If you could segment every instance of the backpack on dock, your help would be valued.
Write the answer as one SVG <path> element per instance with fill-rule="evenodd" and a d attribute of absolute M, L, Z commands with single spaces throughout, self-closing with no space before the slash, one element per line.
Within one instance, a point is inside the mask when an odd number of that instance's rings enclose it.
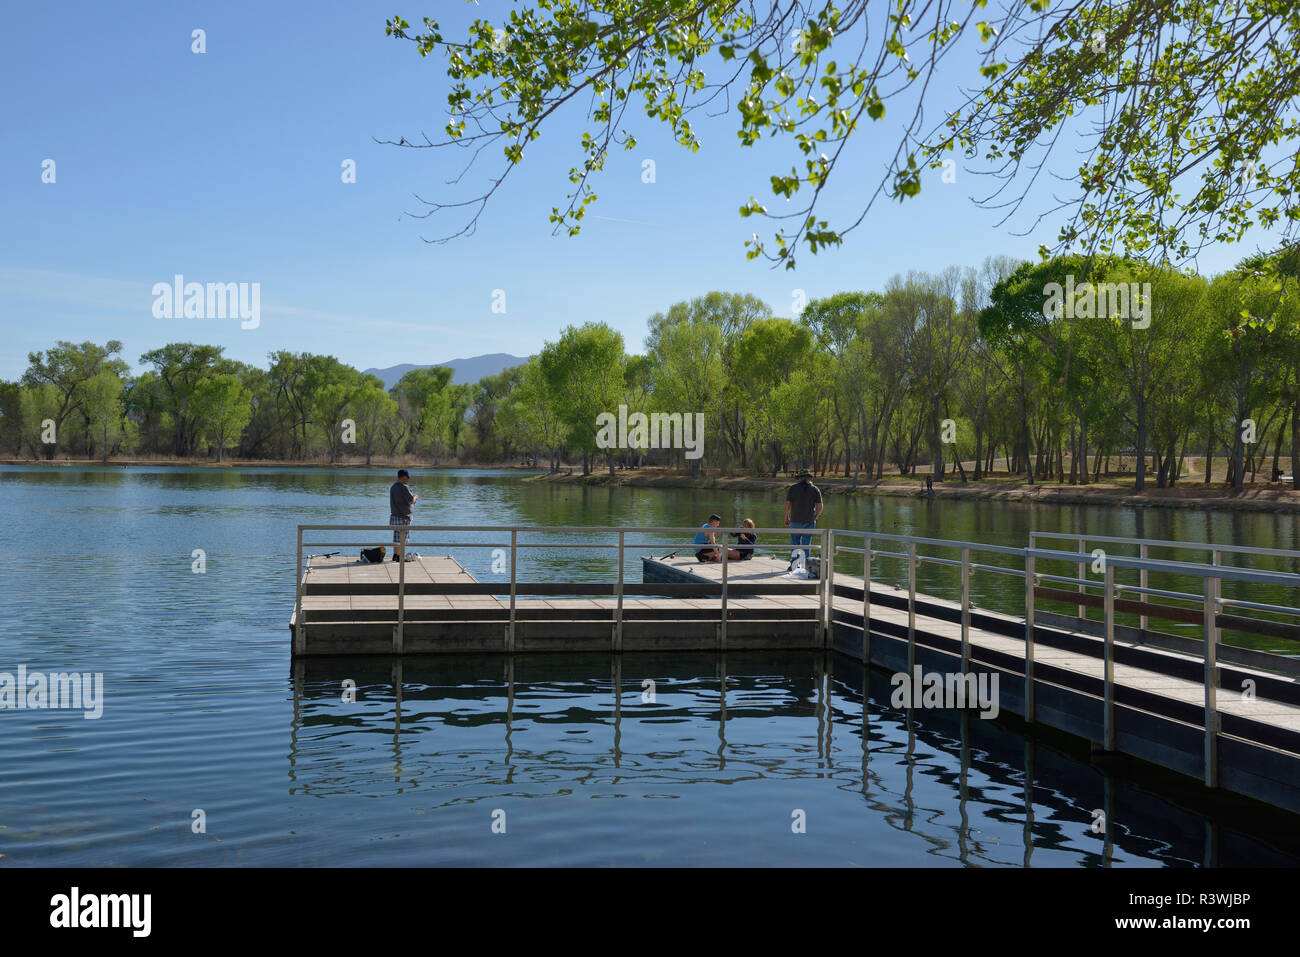
<path fill-rule="evenodd" d="M 386 549 L 383 545 L 375 548 L 363 548 L 360 552 L 360 559 L 362 563 L 382 563 L 384 560 Z"/>

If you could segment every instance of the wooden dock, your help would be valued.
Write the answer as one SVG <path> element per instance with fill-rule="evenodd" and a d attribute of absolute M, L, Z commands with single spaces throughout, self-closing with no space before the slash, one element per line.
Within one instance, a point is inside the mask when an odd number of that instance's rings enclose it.
<path fill-rule="evenodd" d="M 1115 609 L 1186 622 L 1192 611 L 1166 603 L 1118 598 L 1108 571 L 1103 598 L 1081 591 L 1099 583 L 1036 572 L 1033 561 L 1079 559 L 1080 554 L 877 535 L 876 539 L 906 541 L 907 552 L 887 552 L 864 540 L 865 549 L 837 547 L 833 532 L 821 548 L 863 555 L 909 560 L 909 588 L 896 587 L 830 570 L 805 579 L 788 573 L 785 554 L 729 563 L 699 563 L 685 547 L 674 557 L 641 556 L 642 582 L 625 581 L 621 532 L 618 582 L 523 582 L 511 574 L 481 583 L 449 555 L 371 566 L 343 557 L 311 558 L 304 567 L 298 610 L 291 621 L 294 656 L 604 651 L 797 650 L 827 649 L 898 674 L 982 675 L 998 689 L 998 710 L 1087 739 L 1098 751 L 1130 755 L 1224 788 L 1300 813 L 1300 659 L 1219 644 L 1219 630 L 1244 626 L 1207 584 L 1206 642 L 1156 631 L 1115 626 Z M 961 548 L 963 591 L 960 602 L 915 591 L 917 542 Z M 1030 584 L 1024 618 L 972 606 L 965 586 L 973 569 L 1019 575 Z M 1195 573 L 1300 586 L 1300 575 L 1113 558 L 1111 562 L 1165 573 L 1175 567 Z M 969 559 L 973 548 L 1025 555 L 1025 570 L 978 565 Z M 1034 600 L 1079 605 L 1079 618 L 1034 608 Z M 1259 633 L 1291 637 L 1296 626 L 1260 618 Z M 1052 580 L 1077 581 L 1080 592 L 1062 591 Z M 1102 604 L 1104 624 L 1082 613 Z M 1277 606 L 1227 602 L 1277 612 Z"/>
<path fill-rule="evenodd" d="M 367 564 L 338 556 L 310 559 L 304 578 L 300 628 L 297 612 L 290 619 L 295 655 L 437 654 L 474 652 L 703 650 L 724 646 L 735 650 L 823 648 L 816 580 L 776 580 L 774 559 L 754 559 L 773 566 L 764 574 L 751 574 L 729 589 L 727 627 L 722 635 L 720 598 L 707 597 L 719 590 L 705 579 L 696 579 L 693 588 L 649 582 L 624 584 L 621 603 L 611 583 L 519 583 L 512 617 L 509 582 L 480 583 L 452 557 L 422 557 L 405 563 L 404 609 L 400 637 L 396 636 L 398 563 Z M 746 597 L 747 587 L 763 587 L 764 595 Z M 621 604 L 621 622 L 615 619 Z"/>

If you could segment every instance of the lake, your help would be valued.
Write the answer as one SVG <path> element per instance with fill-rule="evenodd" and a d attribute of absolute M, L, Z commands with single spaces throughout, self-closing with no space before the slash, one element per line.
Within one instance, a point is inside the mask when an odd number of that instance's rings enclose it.
<path fill-rule="evenodd" d="M 0 672 L 103 672 L 103 717 L 58 710 L 0 710 L 0 865 L 837 865 L 1124 866 L 1300 864 L 1295 819 L 1235 801 L 1201 808 L 1195 783 L 1143 767 L 1094 763 L 1077 743 L 1027 729 L 1012 720 L 890 708 L 888 676 L 834 654 L 458 656 L 444 659 L 290 661 L 287 622 L 293 601 L 295 526 L 300 523 L 383 523 L 389 470 L 58 468 L 0 466 L 0 559 L 6 584 Z M 825 525 L 1025 546 L 1030 529 L 1300 548 L 1300 515 L 828 497 Z M 780 525 L 781 495 L 530 483 L 509 472 L 416 473 L 417 522 L 432 524 L 695 526 L 715 510 L 730 520 Z M 526 551 L 520 576 L 609 581 L 613 555 L 556 548 Z M 1019 583 L 986 574 L 973 579 L 972 596 L 984 607 L 1013 606 Z M 457 555 L 474 574 L 489 578 L 490 553 L 482 549 Z M 947 583 L 951 570 L 922 565 L 920 589 Z M 206 568 L 195 574 L 193 550 L 203 549 Z M 1100 808 L 1111 826 L 1093 828 Z"/>

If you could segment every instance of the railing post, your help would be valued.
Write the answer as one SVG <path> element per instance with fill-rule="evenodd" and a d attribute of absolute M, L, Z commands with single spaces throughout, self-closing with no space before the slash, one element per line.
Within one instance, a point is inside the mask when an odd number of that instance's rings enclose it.
<path fill-rule="evenodd" d="M 728 591 L 728 558 L 729 550 L 727 542 L 727 534 L 723 531 L 720 545 L 722 564 L 721 607 L 721 618 L 719 632 L 719 652 L 725 652 L 726 648 L 728 607 L 727 603 Z"/>
<path fill-rule="evenodd" d="M 620 529 L 618 537 L 618 568 L 616 590 L 615 626 L 613 640 L 614 652 L 621 652 L 622 648 L 624 600 L 624 571 L 625 549 L 625 531 Z"/>
<path fill-rule="evenodd" d="M 1116 730 L 1114 719 L 1114 599 L 1114 567 L 1107 562 L 1104 573 L 1104 648 L 1104 746 L 1106 751 L 1115 751 Z"/>
<path fill-rule="evenodd" d="M 507 652 L 513 652 L 515 647 L 517 614 L 517 528 L 511 528 L 510 579 L 509 621 L 506 639 L 506 648 Z"/>
<path fill-rule="evenodd" d="M 397 655 L 404 654 L 404 626 L 405 570 L 407 551 L 407 534 L 404 530 L 400 535 L 402 548 L 398 563 L 399 567 L 398 572 L 399 576 L 398 589 L 398 621 L 394 630 L 393 653 Z"/>
<path fill-rule="evenodd" d="M 297 577 L 294 620 L 295 624 L 293 653 L 299 655 L 305 653 L 305 624 L 303 620 L 302 602 L 303 596 L 303 530 L 300 524 L 297 530 Z"/>
<path fill-rule="evenodd" d="M 824 647 L 829 647 L 833 644 L 834 612 L 835 593 L 834 588 L 834 564 L 835 558 L 834 529 L 827 529 L 824 534 L 825 546 L 823 550 L 822 563 L 826 570 L 826 594 L 823 624 L 824 632 Z"/>
<path fill-rule="evenodd" d="M 1080 579 L 1086 579 L 1087 575 L 1087 561 L 1081 560 L 1077 566 L 1077 577 Z M 1080 603 L 1077 607 L 1077 615 L 1079 619 L 1084 620 L 1087 618 L 1087 606 Z M 1082 555 L 1087 553 L 1086 548 L 1086 539 L 1081 536 L 1077 539 L 1079 552 Z M 1081 582 L 1077 587 L 1077 591 L 1081 594 L 1086 594 L 1087 586 Z"/>
<path fill-rule="evenodd" d="M 1142 589 L 1146 589 L 1149 585 L 1148 570 L 1144 565 L 1140 570 L 1139 575 L 1140 579 L 1139 584 Z M 1139 641 L 1141 641 L 1142 635 L 1148 628 L 1148 617 L 1144 612 L 1139 619 Z M 1147 561 L 1149 556 L 1147 542 L 1141 542 L 1139 557 L 1143 562 Z M 1148 601 L 1147 594 L 1143 590 L 1140 599 L 1144 604 Z"/>
<path fill-rule="evenodd" d="M 914 541 L 909 541 L 908 556 L 908 675 L 910 676 L 914 673 L 915 661 L 915 617 L 916 595 L 916 545 Z"/>
<path fill-rule="evenodd" d="M 864 536 L 864 549 L 863 562 L 864 566 L 863 583 L 863 663 L 870 664 L 870 599 L 871 573 L 871 541 L 870 536 Z"/>
<path fill-rule="evenodd" d="M 1221 579 L 1215 579 L 1215 613 L 1217 615 L 1222 589 Z M 1221 553 L 1217 549 L 1212 552 L 1212 564 L 1217 567 L 1221 565 Z M 1217 645 L 1219 641 L 1219 632 L 1216 621 L 1216 626 L 1214 631 L 1215 651 L 1217 661 Z"/>
<path fill-rule="evenodd" d="M 970 617 L 970 597 L 969 593 L 970 577 L 970 566 L 969 547 L 963 546 L 961 550 L 961 646 L 962 675 L 968 674 L 970 655 L 969 639 Z"/>
<path fill-rule="evenodd" d="M 1204 656 L 1205 705 L 1204 710 L 1205 733 L 1204 748 L 1204 782 L 1207 787 L 1218 787 L 1218 753 L 1217 742 L 1219 730 L 1219 714 L 1217 708 L 1217 656 L 1218 628 L 1216 618 L 1220 579 L 1208 577 L 1205 581 L 1203 610 L 1205 651 Z"/>
<path fill-rule="evenodd" d="M 1035 712 L 1033 667 L 1034 661 L 1035 598 L 1034 593 L 1036 581 L 1035 568 L 1035 557 L 1027 551 L 1025 559 L 1026 602 L 1024 691 L 1025 711 L 1025 721 L 1033 721 Z"/>

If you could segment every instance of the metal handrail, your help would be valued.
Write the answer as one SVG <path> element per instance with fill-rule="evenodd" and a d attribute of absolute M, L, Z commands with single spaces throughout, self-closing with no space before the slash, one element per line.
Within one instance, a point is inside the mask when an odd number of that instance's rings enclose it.
<path fill-rule="evenodd" d="M 1300 587 L 1300 574 L 1237 568 L 1228 566 L 1150 559 L 1107 554 L 1104 561 L 1107 567 L 1112 566 L 1139 569 L 1143 568 L 1163 573 L 1204 578 L 1229 579 L 1264 584 L 1277 584 L 1289 587 Z M 1030 548 L 1024 550 L 1026 555 L 1044 559 L 1077 562 L 1094 560 L 1091 553 L 1083 552 L 1074 553 L 1047 549 Z"/>
<path fill-rule="evenodd" d="M 667 534 L 692 533 L 700 531 L 703 526 L 546 526 L 486 525 L 411 525 L 395 526 L 388 524 L 304 524 L 299 526 L 303 531 L 330 530 L 380 531 L 398 528 L 414 531 L 452 531 L 542 533 L 573 533 L 614 532 Z M 791 527 L 763 527 L 755 528 L 718 526 L 713 532 L 748 532 L 770 534 L 792 534 Z M 793 530 L 795 534 L 822 531 L 826 529 Z"/>
<path fill-rule="evenodd" d="M 1270 548 L 1251 546 L 1237 546 L 1206 543 L 1151 539 L 1122 536 L 1108 536 L 1074 533 L 1061 533 L 1037 531 L 1030 531 L 1030 548 L 1034 547 L 1036 540 L 1040 538 L 1057 539 L 1083 539 L 1089 542 L 1131 544 L 1143 545 L 1155 547 L 1230 553 L 1282 556 L 1300 559 L 1300 550 Z"/>
<path fill-rule="evenodd" d="M 836 536 L 846 535 L 921 545 L 931 545 L 939 547 L 962 548 L 1019 556 L 1023 556 L 1025 549 L 1006 546 L 956 540 L 903 535 L 871 531 L 847 530 L 836 528 L 834 532 Z"/>
<path fill-rule="evenodd" d="M 401 547 L 408 548 L 410 533 L 437 531 L 492 533 L 509 533 L 510 542 L 421 542 L 423 548 L 486 548 L 510 550 L 509 619 L 506 641 L 507 650 L 514 650 L 518 595 L 517 554 L 521 548 L 556 549 L 618 549 L 612 648 L 620 651 L 622 643 L 627 536 L 666 535 L 679 536 L 670 542 L 635 542 L 630 545 L 640 549 L 672 548 L 679 551 L 696 543 L 682 540 L 706 529 L 715 542 L 701 547 L 720 547 L 722 559 L 719 644 L 725 650 L 728 615 L 729 567 L 729 536 L 801 534 L 814 540 L 804 547 L 809 554 L 825 555 L 834 533 L 829 529 L 799 529 L 767 527 L 652 526 L 640 527 L 604 526 L 536 526 L 343 524 L 329 523 L 298 525 L 297 574 L 295 605 L 295 643 L 305 650 L 305 624 L 302 620 L 303 548 L 362 548 L 386 546 L 388 542 L 369 544 L 362 542 L 304 541 L 304 531 L 401 531 Z M 818 626 L 825 645 L 829 645 L 829 627 L 833 617 L 828 611 L 827 593 L 833 594 L 833 571 L 821 562 L 818 577 Z M 519 534 L 617 533 L 617 543 L 567 542 L 520 542 Z M 404 647 L 405 561 L 398 563 L 398 617 L 394 632 L 394 653 L 401 654 Z M 754 543 L 753 552 L 775 552 L 782 548 Z"/>

